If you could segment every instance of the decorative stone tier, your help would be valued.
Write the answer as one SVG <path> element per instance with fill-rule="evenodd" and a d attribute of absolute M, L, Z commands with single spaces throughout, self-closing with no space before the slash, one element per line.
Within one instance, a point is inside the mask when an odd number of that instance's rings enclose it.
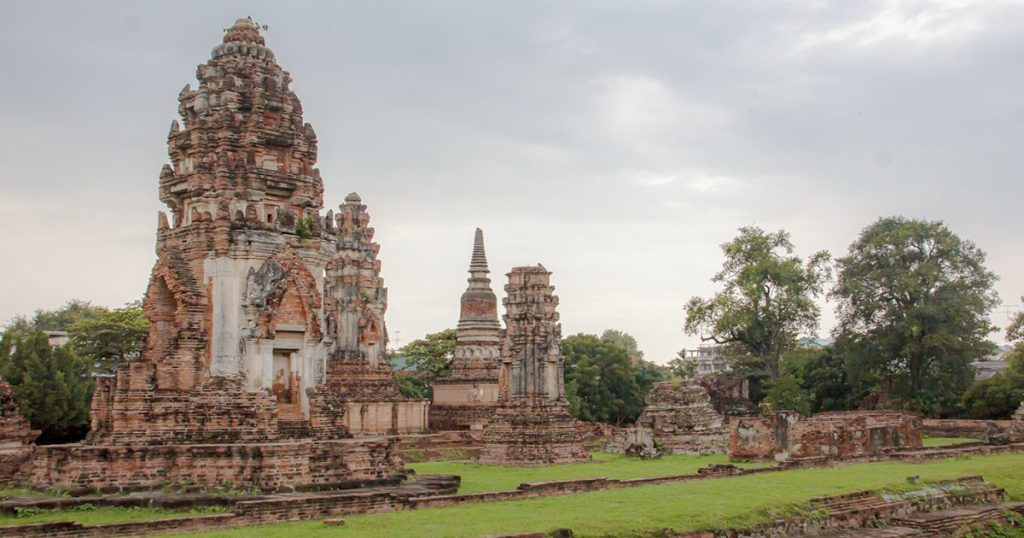
<path fill-rule="evenodd" d="M 882 454 L 893 449 L 913 449 L 922 447 L 922 422 L 920 417 L 897 412 L 856 411 L 848 412 L 822 413 L 806 419 L 793 412 L 778 412 L 758 417 L 746 417 L 737 419 L 730 438 L 730 458 L 737 459 L 790 461 L 811 460 L 843 460 Z"/>
<path fill-rule="evenodd" d="M 542 398 L 522 398 L 508 402 L 498 408 L 484 433 L 483 447 L 478 458 L 480 462 L 487 463 L 521 465 L 539 465 L 588 461 L 590 457 L 583 444 L 581 432 L 576 428 L 575 419 L 569 414 L 567 405 L 560 401 L 553 401 Z"/>
<path fill-rule="evenodd" d="M 30 485 L 43 488 L 56 486 L 104 491 L 126 491 L 156 489 L 169 484 L 200 484 L 210 487 L 228 486 L 272 491 L 314 487 L 333 488 L 356 487 L 404 479 L 406 475 L 392 438 L 360 438 L 334 441 L 294 440 L 275 443 L 170 445 L 154 446 L 129 445 L 101 446 L 79 444 L 40 446 L 35 448 L 30 475 L 21 477 Z"/>

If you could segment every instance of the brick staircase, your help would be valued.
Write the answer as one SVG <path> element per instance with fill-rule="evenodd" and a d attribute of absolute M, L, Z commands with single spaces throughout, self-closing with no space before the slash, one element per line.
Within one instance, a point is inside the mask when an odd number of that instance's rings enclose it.
<path fill-rule="evenodd" d="M 300 438 L 309 437 L 312 433 L 309 421 L 305 417 L 299 404 L 285 404 L 283 403 L 278 405 L 278 430 L 282 437 L 287 438 Z"/>

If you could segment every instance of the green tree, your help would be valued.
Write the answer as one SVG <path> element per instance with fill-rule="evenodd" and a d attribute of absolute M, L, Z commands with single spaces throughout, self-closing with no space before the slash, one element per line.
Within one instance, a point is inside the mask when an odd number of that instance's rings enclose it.
<path fill-rule="evenodd" d="M 432 398 L 432 384 L 434 379 L 447 374 L 450 370 L 454 354 L 457 333 L 456 329 L 446 329 L 439 332 L 425 335 L 422 339 L 413 340 L 401 348 L 392 352 L 393 357 L 404 359 L 407 370 L 414 371 L 413 375 L 396 377 L 401 389 L 407 397 L 424 398 Z"/>
<path fill-rule="evenodd" d="M 931 416 L 948 415 L 958 411 L 961 396 L 973 380 L 974 370 L 970 363 L 989 354 L 994 346 L 986 337 L 994 329 L 988 321 L 988 313 L 999 302 L 993 287 L 996 277 L 984 266 L 985 254 L 971 242 L 959 238 L 941 222 L 891 217 L 880 219 L 865 229 L 849 249 L 848 255 L 838 260 L 839 275 L 831 296 L 838 301 L 839 333 L 838 345 L 862 362 L 853 381 L 860 386 L 871 385 L 894 403 Z"/>
<path fill-rule="evenodd" d="M 41 430 L 40 443 L 68 442 L 81 439 L 88 430 L 89 422 L 89 403 L 93 387 L 90 364 L 76 356 L 70 346 L 51 347 L 45 334 L 37 329 L 28 332 L 6 331 L 0 341 L 0 376 L 11 384 L 16 393 L 20 413 L 31 423 L 33 428 Z"/>
<path fill-rule="evenodd" d="M 974 382 L 963 395 L 962 400 L 963 413 L 967 418 L 993 420 L 1009 419 L 1024 399 L 1024 341 L 1015 345 L 1013 349 L 1006 355 L 1007 368 L 987 379 Z"/>
<path fill-rule="evenodd" d="M 711 279 L 723 288 L 711 298 L 692 297 L 686 306 L 685 330 L 687 334 L 700 336 L 703 341 L 710 341 L 727 346 L 725 355 L 739 375 L 775 380 L 781 375 L 781 354 L 795 346 L 798 333 L 816 333 L 820 310 L 815 301 L 830 275 L 828 252 L 821 251 L 810 256 L 806 263 L 793 253 L 794 249 L 788 233 L 783 230 L 770 234 L 757 226 L 741 227 L 739 237 L 721 246 L 725 257 L 722 270 Z"/>
<path fill-rule="evenodd" d="M 617 344 L 601 339 L 594 335 L 579 334 L 564 338 L 560 346 L 565 360 L 564 366 L 567 397 L 571 410 L 578 419 L 594 422 L 604 422 L 618 425 L 635 420 L 643 408 L 643 393 L 636 381 L 627 350 Z"/>
<path fill-rule="evenodd" d="M 809 399 L 811 413 L 826 411 L 839 411 L 851 409 L 851 393 L 853 389 L 848 380 L 847 368 L 843 357 L 835 352 L 832 346 L 821 348 L 800 348 L 787 353 L 784 362 L 796 372 Z"/>
<path fill-rule="evenodd" d="M 88 301 L 76 299 L 71 299 L 62 307 L 52 310 L 36 310 L 30 323 L 33 328 L 43 331 L 69 331 L 72 325 L 76 322 L 88 319 L 100 318 L 107 309 L 92 304 Z"/>
<path fill-rule="evenodd" d="M 696 376 L 698 369 L 698 363 L 692 360 L 687 360 L 683 358 L 684 351 L 680 351 L 677 358 L 672 359 L 667 366 L 673 377 L 682 380 L 690 379 Z"/>
<path fill-rule="evenodd" d="M 794 411 L 806 416 L 810 414 L 811 408 L 809 399 L 802 385 L 802 380 L 796 375 L 789 371 L 784 371 L 775 379 L 770 381 L 765 397 L 761 404 L 766 411 Z"/>
<path fill-rule="evenodd" d="M 1011 341 L 1024 340 L 1024 310 L 1017 313 L 1006 330 L 1007 339 Z M 1021 297 L 1021 302 L 1024 303 L 1024 296 Z"/>
<path fill-rule="evenodd" d="M 644 353 L 639 349 L 637 340 L 631 335 L 623 331 L 609 329 L 604 331 L 601 335 L 602 340 L 619 346 L 626 350 L 630 358 L 634 357 L 641 361 L 644 357 Z"/>
<path fill-rule="evenodd" d="M 640 360 L 634 370 L 634 378 L 641 391 L 644 398 L 654 383 L 668 379 L 671 375 L 669 369 L 646 360 Z"/>
<path fill-rule="evenodd" d="M 68 329 L 71 344 L 79 357 L 93 364 L 95 373 L 110 374 L 115 371 L 117 364 L 136 360 L 141 357 L 150 323 L 144 314 L 140 303 L 130 303 L 121 308 L 112 310 L 100 309 L 92 315 L 82 316 L 72 321 Z"/>

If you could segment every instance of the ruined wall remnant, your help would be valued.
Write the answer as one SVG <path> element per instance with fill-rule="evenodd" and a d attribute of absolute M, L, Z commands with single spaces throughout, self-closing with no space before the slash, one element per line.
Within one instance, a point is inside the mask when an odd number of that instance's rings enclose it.
<path fill-rule="evenodd" d="M 922 422 L 920 417 L 899 412 L 865 411 L 823 413 L 805 418 L 794 412 L 774 412 L 763 416 L 738 418 L 734 422 L 730 439 L 730 458 L 737 459 L 790 461 L 801 460 L 844 460 L 880 454 L 893 449 L 922 447 Z"/>
<path fill-rule="evenodd" d="M 654 383 L 645 401 L 645 407 L 637 421 L 637 427 L 647 430 L 666 454 L 723 454 L 727 452 L 729 435 L 722 416 L 713 408 L 707 391 L 697 382 L 686 382 L 676 385 L 670 381 Z M 621 447 L 625 448 L 629 444 L 613 437 L 606 447 L 606 451 L 619 452 Z M 627 430 L 616 435 L 632 435 Z"/>
<path fill-rule="evenodd" d="M 0 486 L 10 486 L 15 485 L 24 480 L 26 471 L 30 469 L 33 453 L 33 444 L 36 438 L 40 435 L 40 431 L 32 429 L 29 422 L 20 415 L 13 390 L 7 382 L 0 380 Z"/>
<path fill-rule="evenodd" d="M 506 332 L 501 355 L 502 362 L 499 374 L 499 404 L 484 433 L 484 445 L 478 459 L 485 462 L 535 465 L 588 460 L 589 456 L 582 443 L 582 436 L 569 412 L 564 393 L 563 360 L 560 350 L 561 329 L 557 311 L 558 300 L 550 283 L 550 273 L 542 265 L 513 268 L 507 276 L 505 307 Z"/>
<path fill-rule="evenodd" d="M 497 298 L 491 288 L 482 231 L 477 227 L 469 270 L 468 286 L 460 301 L 460 312 L 455 350 L 450 374 L 435 381 L 433 385 L 433 401 L 430 417 L 431 428 L 435 430 L 482 429 L 495 411 L 497 404 L 502 332 L 497 313 Z"/>

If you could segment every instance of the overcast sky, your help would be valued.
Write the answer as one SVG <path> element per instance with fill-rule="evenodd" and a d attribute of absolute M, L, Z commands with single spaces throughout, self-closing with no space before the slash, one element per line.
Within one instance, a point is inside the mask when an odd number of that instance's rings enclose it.
<path fill-rule="evenodd" d="M 236 18 L 250 16 L 270 29 L 264 33 L 317 131 L 328 208 L 356 190 L 370 209 L 390 300 L 387 320 L 394 345 L 455 325 L 476 226 L 483 227 L 496 291 L 500 294 L 509 267 L 542 263 L 553 273 L 565 335 L 617 328 L 635 335 L 648 358 L 663 362 L 698 341 L 682 333 L 683 304 L 690 296 L 714 293 L 710 278 L 721 266 L 720 246 L 746 224 L 787 229 L 802 256 L 823 248 L 841 256 L 862 229 L 881 215 L 939 219 L 986 251 L 1003 304 L 1016 305 L 1024 291 L 1021 203 L 1024 198 L 1024 6 L 1021 2 L 917 1 L 894 2 L 826 1 L 534 2 L 488 2 L 6 2 L 0 44 L 0 320 L 60 305 L 72 296 L 112 307 L 142 296 L 153 264 L 159 169 L 167 161 L 166 134 L 177 113 L 177 95 Z M 832 305 L 824 304 L 821 336 L 833 327 Z M 992 314 L 995 325 L 1006 326 L 1003 311 Z"/>

